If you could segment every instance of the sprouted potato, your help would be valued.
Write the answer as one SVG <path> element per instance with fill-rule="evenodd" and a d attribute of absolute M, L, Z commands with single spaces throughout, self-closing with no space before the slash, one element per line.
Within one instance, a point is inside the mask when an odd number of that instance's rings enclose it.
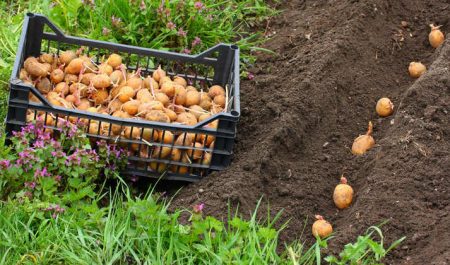
<path fill-rule="evenodd" d="M 35 86 L 48 101 L 51 105 L 64 108 L 111 116 L 118 120 L 100 127 L 100 122 L 94 119 L 82 118 L 75 115 L 69 115 L 68 120 L 74 123 L 78 121 L 86 125 L 90 122 L 90 128 L 85 130 L 93 134 L 111 135 L 115 137 L 124 137 L 135 140 L 142 141 L 142 143 L 129 143 L 118 141 L 125 147 L 131 147 L 130 151 L 139 151 L 141 146 L 146 146 L 148 155 L 181 161 L 187 164 L 200 163 L 207 166 L 211 162 L 212 154 L 203 150 L 203 148 L 213 149 L 214 136 L 210 134 L 172 132 L 165 129 L 144 128 L 137 126 L 131 127 L 125 124 L 121 125 L 121 120 L 129 119 L 178 124 L 192 126 L 218 112 L 223 111 L 226 99 L 225 90 L 221 85 L 213 85 L 204 92 L 192 85 L 193 81 L 180 76 L 171 77 L 159 66 L 151 74 L 141 75 L 148 72 L 138 68 L 132 72 L 127 70 L 122 58 L 119 54 L 112 54 L 99 62 L 94 63 L 90 57 L 82 54 L 82 50 L 75 51 L 69 50 L 54 54 L 46 53 L 37 57 L 30 57 L 25 60 L 24 65 L 20 72 L 20 77 L 23 82 Z M 167 170 L 175 170 L 182 174 L 187 174 L 192 169 L 188 166 L 167 167 L 166 163 L 156 162 L 147 162 L 149 169 L 161 172 Z M 218 120 L 204 126 L 210 128 L 216 128 Z M 40 102 L 35 96 L 31 95 L 28 100 L 35 102 Z M 184 146 L 179 149 L 170 146 L 175 145 Z M 150 143 L 159 143 L 156 147 Z M 26 118 L 31 121 L 31 114 Z"/>

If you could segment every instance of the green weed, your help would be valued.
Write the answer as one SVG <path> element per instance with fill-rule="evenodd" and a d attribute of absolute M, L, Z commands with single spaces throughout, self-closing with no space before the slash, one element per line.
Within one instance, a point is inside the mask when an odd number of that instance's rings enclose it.
<path fill-rule="evenodd" d="M 384 244 L 384 238 L 382 232 L 380 228 L 375 226 L 371 226 L 368 230 L 365 235 L 358 237 L 356 242 L 345 245 L 344 249 L 339 255 L 339 257 L 331 256 L 326 257 L 325 261 L 329 262 L 329 264 L 344 265 L 369 265 L 382 264 L 381 261 L 391 250 L 398 246 L 401 242 L 405 240 L 405 236 L 393 242 L 386 250 Z M 379 240 L 380 241 L 376 241 L 375 236 L 378 236 Z"/>

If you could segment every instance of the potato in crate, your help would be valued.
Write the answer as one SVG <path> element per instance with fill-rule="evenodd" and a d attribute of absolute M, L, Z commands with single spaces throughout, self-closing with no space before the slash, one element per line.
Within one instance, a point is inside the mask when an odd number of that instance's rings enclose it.
<path fill-rule="evenodd" d="M 198 55 L 188 55 L 67 36 L 43 15 L 28 13 L 25 20 L 10 84 L 9 104 L 6 125 L 7 133 L 18 130 L 28 122 L 40 121 L 45 124 L 45 130 L 55 133 L 60 130 L 63 120 L 76 124 L 83 129 L 94 144 L 100 140 L 119 145 L 129 151 L 128 165 L 123 174 L 156 177 L 164 175 L 164 179 L 190 181 L 196 181 L 213 171 L 224 169 L 230 164 L 238 120 L 240 115 L 239 88 L 239 48 L 234 45 L 220 44 Z"/>

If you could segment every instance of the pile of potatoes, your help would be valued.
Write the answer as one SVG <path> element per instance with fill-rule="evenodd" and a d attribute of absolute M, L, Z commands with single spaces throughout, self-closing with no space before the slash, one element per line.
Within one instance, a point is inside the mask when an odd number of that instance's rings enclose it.
<path fill-rule="evenodd" d="M 112 54 L 98 65 L 94 63 L 92 59 L 78 51 L 66 50 L 58 55 L 52 54 L 43 54 L 38 57 L 30 57 L 26 59 L 20 72 L 20 78 L 23 82 L 33 85 L 45 96 L 49 103 L 55 106 L 107 115 L 125 119 L 134 119 L 176 124 L 194 125 L 217 113 L 224 111 L 227 106 L 227 97 L 225 89 L 218 85 L 213 85 L 206 91 L 200 90 L 188 84 L 187 80 L 180 76 L 170 77 L 160 66 L 151 75 L 143 76 L 140 69 L 130 72 L 122 62 L 122 57 L 117 54 Z M 131 144 L 131 149 L 142 157 L 150 157 L 188 163 L 196 163 L 209 164 L 211 160 L 211 154 L 195 148 L 206 148 L 213 149 L 215 137 L 199 134 L 177 134 L 176 132 L 126 127 L 111 123 L 100 122 L 92 120 L 88 125 L 88 120 L 70 116 L 68 121 L 86 123 L 89 133 L 96 134 L 118 136 L 134 140 L 141 140 L 148 145 L 144 148 L 135 143 Z M 167 169 L 165 164 L 150 163 L 149 166 L 154 170 L 160 171 L 171 170 L 183 174 L 187 173 L 189 169 L 185 167 Z M 151 141 L 188 147 L 193 149 L 178 149 L 171 147 L 152 147 Z M 46 115 L 46 125 L 56 126 L 53 115 Z M 27 116 L 27 121 L 33 121 L 37 116 L 30 111 Z M 217 129 L 217 120 L 204 126 Z M 30 93 L 29 100 L 35 102 L 40 101 Z M 38 117 L 46 114 L 39 112 Z"/>

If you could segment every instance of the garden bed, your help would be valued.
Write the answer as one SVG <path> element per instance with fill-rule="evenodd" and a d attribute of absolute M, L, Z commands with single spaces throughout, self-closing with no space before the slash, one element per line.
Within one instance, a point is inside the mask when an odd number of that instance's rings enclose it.
<path fill-rule="evenodd" d="M 176 198 L 173 206 L 185 206 L 205 202 L 205 213 L 221 217 L 227 216 L 227 202 L 238 205 L 241 212 L 248 213 L 254 209 L 256 201 L 262 196 L 269 202 L 273 211 L 284 209 L 283 217 L 290 222 L 283 235 L 284 240 L 311 240 L 309 229 L 314 214 L 321 213 L 335 225 L 335 238 L 330 244 L 330 252 L 335 251 L 364 231 L 368 226 L 389 220 L 384 229 L 389 241 L 405 235 L 407 239 L 391 257 L 391 264 L 445 264 L 450 261 L 450 241 L 446 226 L 449 222 L 450 182 L 448 178 L 450 145 L 448 139 L 450 128 L 448 116 L 450 101 L 449 94 L 450 38 L 439 49 L 433 49 L 428 43 L 429 23 L 439 23 L 448 36 L 450 29 L 448 13 L 450 4 L 439 1 L 329 1 L 295 1 L 281 4 L 282 14 L 271 21 L 266 33 L 274 36 L 264 47 L 274 50 L 278 55 L 260 55 L 259 62 L 252 70 L 256 78 L 242 83 L 242 126 L 238 133 L 235 158 L 230 168 L 223 172 L 213 174 L 199 183 L 184 188 Z M 353 185 L 356 193 L 354 204 L 347 210 L 337 211 L 332 200 L 332 190 L 343 172 Z M 356 157 L 350 151 L 352 140 L 366 129 L 368 119 L 373 122 L 376 146 L 364 156 Z M 375 114 L 375 104 L 379 97 L 390 97 L 395 105 L 395 115 L 381 119 Z M 428 72 L 418 80 L 408 77 L 407 68 L 410 61 L 422 61 L 428 68 Z"/>

